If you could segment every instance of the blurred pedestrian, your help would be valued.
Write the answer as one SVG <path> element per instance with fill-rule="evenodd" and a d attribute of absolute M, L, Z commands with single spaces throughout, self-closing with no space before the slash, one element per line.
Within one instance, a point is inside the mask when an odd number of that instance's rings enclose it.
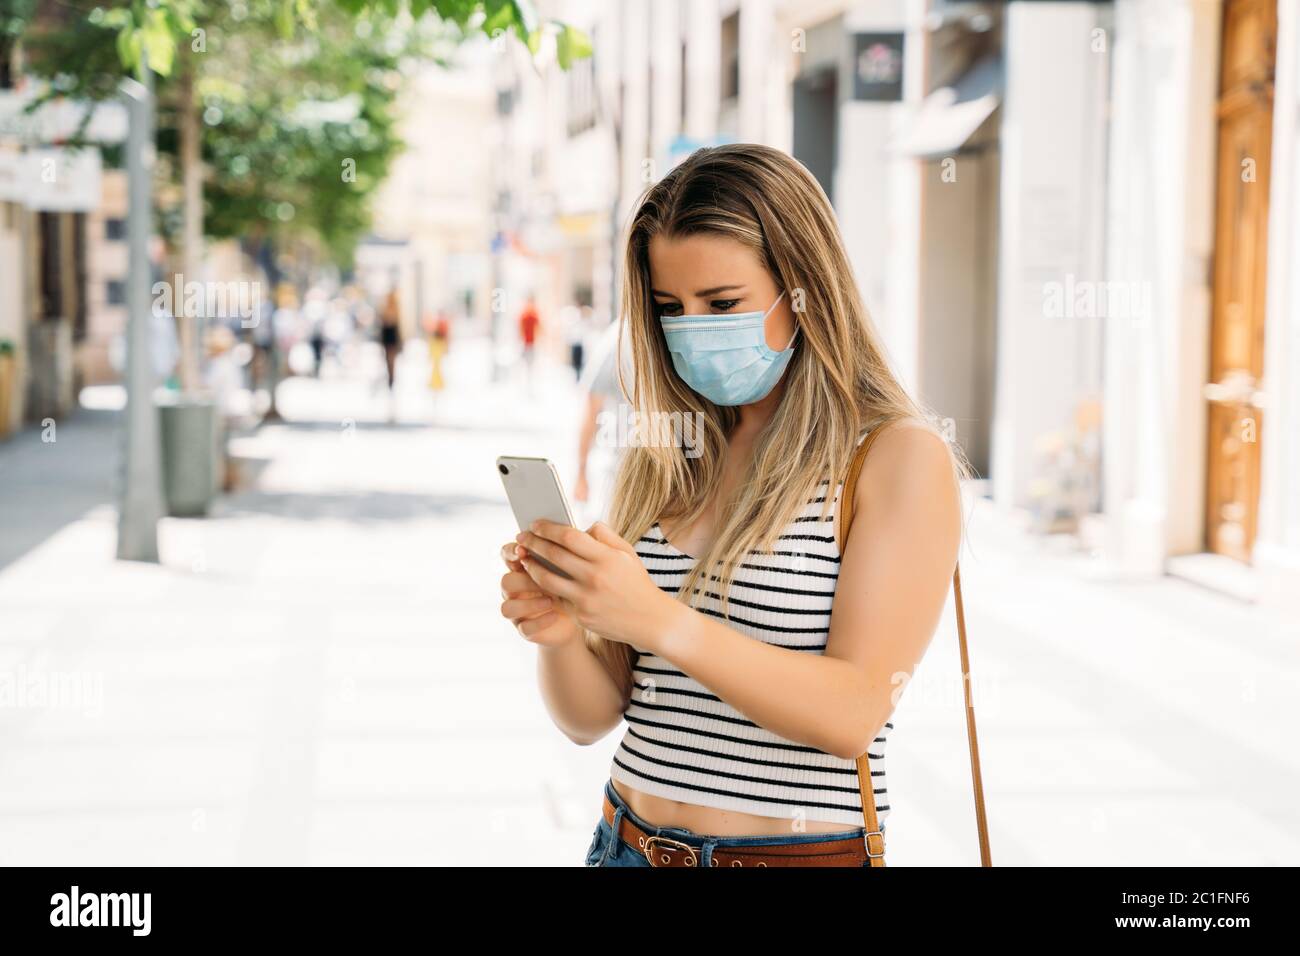
<path fill-rule="evenodd" d="M 442 370 L 442 361 L 449 350 L 450 322 L 445 310 L 440 310 L 432 322 L 429 331 L 429 344 L 431 370 L 429 386 L 433 391 L 440 391 L 446 386 Z"/>
<path fill-rule="evenodd" d="M 311 320 L 311 328 L 309 340 L 313 355 L 313 375 L 319 378 L 325 345 L 325 315 L 319 315 Z"/>
<path fill-rule="evenodd" d="M 585 355 L 585 340 L 588 329 L 587 325 L 583 320 L 582 312 L 576 308 L 568 308 L 565 325 L 569 351 L 569 361 L 574 373 L 575 381 L 581 381 Z"/>
<path fill-rule="evenodd" d="M 244 388 L 244 374 L 235 356 L 236 335 L 228 326 L 218 325 L 209 328 L 205 334 L 206 362 L 203 371 L 204 385 L 213 395 L 217 413 L 218 445 L 221 452 L 221 486 L 223 491 L 233 491 L 237 483 L 237 476 L 233 461 L 227 453 L 227 437 L 241 410 L 240 396 Z"/>
<path fill-rule="evenodd" d="M 587 523 L 605 518 L 622 450 L 619 437 L 629 433 L 626 424 L 630 407 L 630 397 L 623 389 L 633 389 L 633 368 L 629 334 L 619 335 L 619 321 L 609 323 L 593 346 L 590 363 L 578 385 L 584 394 L 578 440 L 578 457 L 573 495 L 584 511 Z M 618 365 L 622 365 L 622 380 L 620 384 Z M 606 438 L 601 440 L 602 431 L 606 432 Z"/>
<path fill-rule="evenodd" d="M 537 311 L 534 298 L 530 295 L 519 318 L 519 332 L 523 350 L 523 358 L 526 370 L 529 388 L 533 385 L 536 342 L 541 325 L 541 320 Z"/>
<path fill-rule="evenodd" d="M 251 387 L 255 390 L 262 390 L 270 392 L 273 387 L 272 353 L 273 333 L 271 317 L 273 310 L 270 302 L 259 302 L 249 330 L 249 338 L 253 347 L 252 376 Z"/>
<path fill-rule="evenodd" d="M 380 342 L 384 350 L 388 387 L 391 393 L 394 386 L 396 360 L 401 348 L 400 321 L 400 301 L 395 284 L 386 297 L 380 312 Z"/>

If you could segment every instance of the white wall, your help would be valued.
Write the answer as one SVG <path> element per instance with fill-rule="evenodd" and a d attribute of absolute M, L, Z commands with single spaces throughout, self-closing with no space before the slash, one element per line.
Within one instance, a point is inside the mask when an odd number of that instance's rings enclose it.
<path fill-rule="evenodd" d="M 1300 604 L 1300 300 L 1300 287 L 1293 278 L 1300 270 L 1300 191 L 1295 184 L 1300 171 L 1300 124 L 1296 123 L 1300 100 L 1300 1 L 1279 1 L 1278 57 L 1275 83 L 1273 153 L 1270 186 L 1268 283 L 1264 375 L 1267 407 L 1262 417 L 1261 508 L 1254 559 L 1263 574 L 1266 599 Z"/>
<path fill-rule="evenodd" d="M 852 73 L 842 72 L 838 151 L 834 183 L 835 206 L 846 248 L 867 307 L 884 340 L 889 358 L 906 387 L 914 390 L 917 384 L 918 312 L 916 281 L 919 269 L 918 250 L 919 165 L 911 158 L 896 158 L 887 152 L 887 146 L 922 96 L 920 21 L 915 14 L 918 4 L 899 0 L 852 4 L 845 12 L 845 45 L 850 44 L 852 33 L 867 31 L 906 31 L 904 97 L 902 104 L 852 101 Z"/>
<path fill-rule="evenodd" d="M 625 224 L 636 199 L 649 183 L 646 163 L 653 158 L 649 138 L 650 96 L 648 69 L 649 0 L 623 0 L 620 45 L 624 86 L 622 113 L 623 154 L 622 159 L 623 207 L 619 222 Z"/>
<path fill-rule="evenodd" d="M 683 79 L 681 65 L 681 45 L 683 34 L 680 18 L 680 4 L 674 0 L 665 3 L 661 1 L 650 6 L 650 56 L 653 67 L 653 85 L 649 92 L 652 101 L 651 110 L 652 147 L 651 154 L 659 165 L 663 163 L 669 144 L 681 131 L 682 124 L 681 95 Z M 666 170 L 658 169 L 660 176 Z"/>
<path fill-rule="evenodd" d="M 1107 277 L 1098 273 L 1094 238 L 1103 221 L 1101 200 L 1089 175 L 1090 142 L 1104 127 L 1093 76 L 1094 56 L 1089 42 L 1098 12 L 1088 3 L 1012 4 L 1008 7 L 1005 25 L 1006 91 L 1003 105 L 999 299 L 997 374 L 991 474 L 995 499 L 1001 507 L 1029 505 L 1036 444 L 1043 435 L 1070 426 L 1077 401 L 1097 387 L 1086 354 L 1100 333 L 1097 319 L 1050 316 L 1044 301 L 1049 282 L 1066 286 L 1068 276 L 1096 283 Z"/>
<path fill-rule="evenodd" d="M 743 0 L 739 26 L 741 55 L 740 65 L 739 140 L 766 144 L 769 140 L 767 100 L 771 88 L 770 78 L 773 73 L 781 74 L 784 63 L 772 58 L 772 41 L 775 13 L 775 0 Z"/>
<path fill-rule="evenodd" d="M 1113 53 L 1115 66 L 1109 202 L 1108 277 L 1113 280 L 1150 283 L 1152 312 L 1146 321 L 1107 321 L 1103 491 L 1109 557 L 1133 573 L 1160 573 L 1166 556 L 1202 550 L 1206 420 L 1201 388 L 1206 379 L 1210 309 L 1209 286 L 1212 250 L 1215 149 L 1215 88 L 1218 71 L 1219 5 L 1185 0 L 1121 0 L 1117 3 Z"/>
<path fill-rule="evenodd" d="M 690 0 L 685 7 L 688 19 L 685 25 L 688 40 L 687 61 L 687 107 L 686 134 L 694 138 L 708 138 L 717 133 L 721 76 L 719 60 L 721 38 L 720 33 L 721 15 L 717 0 Z"/>

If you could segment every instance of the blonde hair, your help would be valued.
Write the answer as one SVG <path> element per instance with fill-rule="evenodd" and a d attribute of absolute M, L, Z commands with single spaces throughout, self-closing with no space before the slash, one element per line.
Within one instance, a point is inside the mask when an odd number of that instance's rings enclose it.
<path fill-rule="evenodd" d="M 809 171 L 786 153 L 753 143 L 700 148 L 645 191 L 631 220 L 626 245 L 620 336 L 630 335 L 634 382 L 620 381 L 642 423 L 664 413 L 704 425 L 694 437 L 698 458 L 667 442 L 635 443 L 624 452 L 614 487 L 609 523 L 622 538 L 634 543 L 661 519 L 681 519 L 688 527 L 702 514 L 721 479 L 729 432 L 740 419 L 737 407 L 717 406 L 688 387 L 675 373 L 651 295 L 648 247 L 651 237 L 677 238 L 703 233 L 732 238 L 754 249 L 792 303 L 800 333 L 797 348 L 784 373 L 785 391 L 771 420 L 756 439 L 751 462 L 729 501 L 719 503 L 720 523 L 711 546 L 690 570 L 677 597 L 692 606 L 702 590 L 720 596 L 725 617 L 733 575 L 747 551 L 770 552 L 776 539 L 824 479 L 842 480 L 862 431 L 907 418 L 936 431 L 929 415 L 909 396 L 893 374 L 858 291 L 830 203 Z M 586 632 L 588 645 L 630 697 L 634 651 L 629 645 Z M 947 442 L 957 476 L 968 475 L 968 465 L 960 452 Z M 708 587 L 699 587 L 705 568 L 716 568 Z M 828 492 L 821 514 L 825 518 L 835 496 Z"/>

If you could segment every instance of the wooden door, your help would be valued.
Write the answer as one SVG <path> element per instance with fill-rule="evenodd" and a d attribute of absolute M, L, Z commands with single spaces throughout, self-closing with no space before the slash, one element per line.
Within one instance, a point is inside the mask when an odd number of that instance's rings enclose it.
<path fill-rule="evenodd" d="M 1208 407 L 1208 450 L 1206 496 L 1206 546 L 1210 550 L 1248 563 L 1256 534 L 1259 492 L 1268 207 L 1274 72 L 1277 25 L 1276 0 L 1225 0 L 1218 116 L 1217 190 L 1209 378 L 1204 392 Z"/>

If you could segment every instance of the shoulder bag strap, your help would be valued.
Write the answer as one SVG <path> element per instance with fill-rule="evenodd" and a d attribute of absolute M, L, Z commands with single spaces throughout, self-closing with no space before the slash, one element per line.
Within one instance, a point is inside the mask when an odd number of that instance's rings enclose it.
<path fill-rule="evenodd" d="M 981 866 L 991 867 L 991 856 L 979 759 L 975 717 L 970 680 L 970 667 L 958 563 L 954 569 L 953 584 L 966 713 L 967 731 L 980 851 Z M 871 866 L 884 866 L 884 836 L 879 830 L 868 757 L 864 754 L 856 758 L 856 764 L 865 822 L 867 850 Z M 842 547 L 846 543 L 853 516 L 853 500 L 858 478 L 869 448 L 882 429 L 878 425 L 861 441 L 852 458 L 846 479 L 840 493 L 838 520 L 839 539 Z"/>

